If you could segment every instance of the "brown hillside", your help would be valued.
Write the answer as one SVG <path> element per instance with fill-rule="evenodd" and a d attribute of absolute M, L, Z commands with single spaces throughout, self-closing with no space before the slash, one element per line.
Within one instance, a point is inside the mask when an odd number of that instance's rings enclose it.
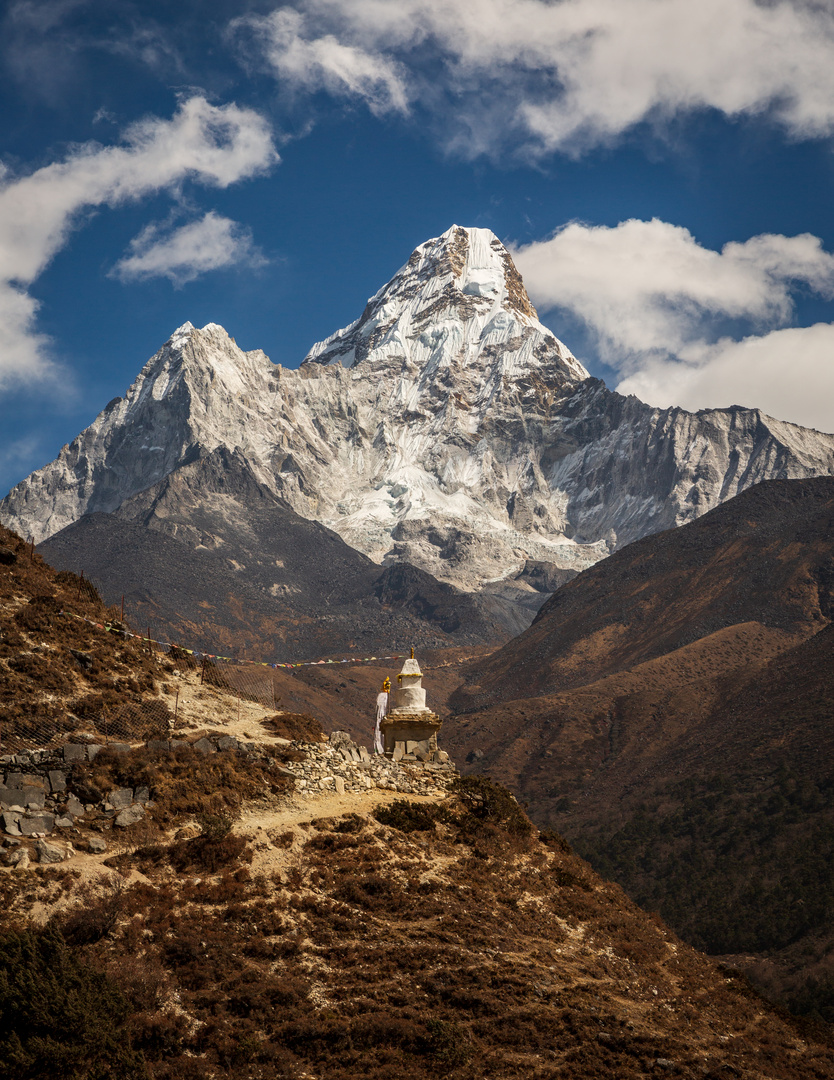
<path fill-rule="evenodd" d="M 527 802 L 536 821 L 556 825 L 607 875 L 614 877 L 641 903 L 657 910 L 686 938 L 712 953 L 743 954 L 751 971 L 765 957 L 787 955 L 778 972 L 769 967 L 768 986 L 784 1000 L 834 1019 L 834 982 L 830 954 L 834 891 L 834 726 L 834 631 L 830 625 L 834 576 L 834 479 L 763 483 L 688 526 L 638 542 L 576 578 L 552 598 L 530 630 L 470 672 L 470 685 L 451 697 L 459 709 L 492 699 L 499 702 L 456 717 L 446 736 L 454 754 L 509 784 Z"/>
<path fill-rule="evenodd" d="M 40 840 L 6 838 L 0 891 L 0 1077 L 203 1078 L 365 1077 L 554 1078 L 676 1076 L 695 1078 L 834 1078 L 834 1059 L 825 1028 L 804 1027 L 764 1003 L 740 979 L 706 961 L 598 877 L 553 834 L 537 835 L 511 798 L 487 782 L 465 779 L 452 799 L 435 796 L 405 806 L 387 789 L 337 797 L 289 795 L 296 773 L 314 753 L 276 740 L 316 729 L 305 717 L 265 717 L 263 708 L 199 682 L 196 670 L 101 628 L 110 613 L 78 577 L 54 572 L 11 533 L 0 536 L 4 731 L 25 731 L 29 716 L 58 743 L 79 726 L 97 736 L 126 703 L 180 707 L 179 722 L 265 743 L 250 755 L 227 750 L 206 756 L 189 746 L 102 753 L 72 768 L 73 791 L 148 789 L 151 798 L 142 821 L 117 834 L 107 810 L 94 809 L 63 836 L 49 838 L 70 857 L 55 867 L 15 861 L 23 849 L 39 850 Z M 305 668 L 307 683 L 281 672 L 285 693 L 315 694 L 324 714 L 343 694 L 345 715 L 357 711 L 384 669 Z M 460 653 L 435 657 L 434 684 L 442 696 L 458 677 Z M 109 853 L 83 854 L 97 831 L 107 838 Z M 59 613 L 64 606 L 92 620 L 92 625 Z"/>
<path fill-rule="evenodd" d="M 564 586 L 545 604 L 531 627 L 495 654 L 488 664 L 471 673 L 471 684 L 454 699 L 459 712 L 487 707 L 498 702 L 541 695 L 588 684 L 651 659 L 668 655 L 725 627 L 752 622 L 802 638 L 812 635 L 834 614 L 834 477 L 797 481 L 771 481 L 755 486 L 687 526 L 639 540 L 590 568 Z"/>
<path fill-rule="evenodd" d="M 146 738 L 158 733 L 155 728 L 167 733 L 167 708 L 160 697 L 159 669 L 148 653 L 118 635 L 104 632 L 103 625 L 119 614 L 106 608 L 93 586 L 73 573 L 57 572 L 15 534 L 0 526 L 0 734 L 4 746 L 31 745 L 45 746 L 80 728 L 110 738 Z M 156 706 L 150 713 L 146 707 L 151 700 Z M 61 611 L 72 611 L 77 618 Z"/>
<path fill-rule="evenodd" d="M 267 696 L 281 712 L 313 715 L 325 731 L 345 730 L 366 747 L 372 744 L 374 701 L 384 678 L 395 674 L 402 662 L 312 666 L 293 669 L 274 669 L 233 665 L 207 674 L 204 685 L 198 665 L 160 650 L 150 655 L 145 643 L 105 630 L 104 625 L 120 618 L 119 608 L 105 606 L 91 582 L 69 571 L 56 571 L 18 536 L 0 527 L 0 753 L 58 744 L 70 734 L 83 732 L 101 744 L 120 739 L 134 742 L 168 734 L 175 715 L 182 734 L 227 719 L 227 714 L 241 715 L 240 732 L 262 739 L 269 733 L 263 726 Z M 489 647 L 471 646 L 421 651 L 420 656 L 427 680 L 430 705 L 446 716 L 448 696 L 459 683 L 462 664 Z M 239 640 L 227 629 L 215 649 L 224 644 L 239 652 Z M 132 624 L 126 612 L 127 629 L 145 635 L 146 624 Z M 262 700 L 246 700 L 247 687 Z M 186 636 L 181 644 L 197 644 Z M 271 695 L 262 693 L 271 682 Z"/>
<path fill-rule="evenodd" d="M 0 972 L 0 1061 L 13 1052 L 18 1076 L 70 1076 L 91 1080 L 102 1054 L 119 1076 L 169 1078 L 390 1078 L 572 1080 L 674 1076 L 694 1080 L 797 1080 L 834 1078 L 834 1053 L 812 1029 L 765 1004 L 742 980 L 700 956 L 595 874 L 555 836 L 536 834 L 511 798 L 488 782 L 465 780 L 445 803 L 388 801 L 329 816 L 261 799 L 248 806 L 232 832 L 215 827 L 198 838 L 129 849 L 116 858 L 77 857 L 63 869 L 0 873 Z M 74 1013 L 80 1003 L 95 1023 L 79 1027 Z"/>

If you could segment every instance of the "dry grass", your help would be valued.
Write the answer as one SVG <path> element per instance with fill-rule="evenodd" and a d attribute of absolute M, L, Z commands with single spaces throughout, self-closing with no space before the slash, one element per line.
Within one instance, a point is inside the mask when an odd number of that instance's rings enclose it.
<path fill-rule="evenodd" d="M 393 800 L 374 817 L 355 813 L 298 823 L 293 829 L 238 834 L 217 817 L 197 840 L 140 848 L 114 861 L 122 884 L 79 893 L 58 920 L 78 962 L 103 972 L 131 1005 L 128 1026 L 132 1050 L 142 1052 L 152 1077 L 253 1077 L 404 1078 L 594 1078 L 767 1076 L 773 1080 L 834 1077 L 834 1055 L 732 978 L 679 942 L 660 922 L 643 914 L 615 887 L 604 884 L 553 834 L 538 836 L 506 793 L 481 780 L 442 806 Z M 0 876 L 0 881 L 33 901 L 44 893 L 65 897 L 74 880 L 39 871 L 28 878 Z M 228 783 L 222 772 L 198 775 L 201 784 Z"/>

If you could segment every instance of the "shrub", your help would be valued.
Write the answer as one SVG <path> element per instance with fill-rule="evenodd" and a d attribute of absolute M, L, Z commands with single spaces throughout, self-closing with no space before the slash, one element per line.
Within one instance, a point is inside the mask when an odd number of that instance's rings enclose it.
<path fill-rule="evenodd" d="M 85 890 L 80 897 L 81 903 L 66 914 L 60 926 L 63 938 L 72 945 L 81 946 L 95 943 L 109 935 L 125 908 L 124 892 L 122 887 L 117 887 L 114 891 L 98 897 L 89 890 Z"/>
<path fill-rule="evenodd" d="M 388 805 L 377 807 L 373 814 L 376 820 L 382 824 L 399 830 L 408 833 L 416 831 L 426 831 L 433 830 L 437 821 L 448 820 L 449 814 L 444 808 L 429 804 L 416 803 L 405 800 L 398 800 Z"/>
<path fill-rule="evenodd" d="M 469 1032 L 457 1023 L 444 1021 L 436 1019 L 430 1019 L 427 1023 L 428 1036 L 427 1043 L 428 1053 L 442 1065 L 453 1068 L 466 1063 L 472 1054 L 471 1039 Z"/>
<path fill-rule="evenodd" d="M 529 836 L 532 831 L 532 825 L 514 797 L 506 788 L 484 776 L 475 775 L 456 778 L 450 789 L 457 795 L 471 817 L 480 822 L 487 822 L 500 826 L 507 831 L 519 836 Z"/>
<path fill-rule="evenodd" d="M 266 727 L 275 735 L 295 741 L 313 743 L 325 740 L 325 735 L 319 721 L 307 714 L 279 713 L 263 720 L 262 725 Z"/>
<path fill-rule="evenodd" d="M 190 840 L 173 845 L 169 850 L 170 863 L 178 872 L 195 871 L 215 873 L 222 868 L 240 860 L 250 862 L 253 856 L 247 845 L 246 838 L 229 833 L 220 837 L 205 834 Z"/>
<path fill-rule="evenodd" d="M 142 1057 L 132 1047 L 125 1027 L 130 1008 L 125 997 L 105 976 L 84 965 L 72 955 L 57 927 L 0 937 L 0 1079 L 39 1080 L 46 1075 L 59 1080 L 105 1080 L 116 1075 L 127 1080 L 146 1080 L 148 1075 Z"/>

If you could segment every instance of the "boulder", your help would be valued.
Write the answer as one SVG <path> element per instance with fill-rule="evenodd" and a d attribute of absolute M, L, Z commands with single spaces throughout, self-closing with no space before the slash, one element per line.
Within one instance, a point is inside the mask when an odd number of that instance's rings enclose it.
<path fill-rule="evenodd" d="M 91 835 L 88 839 L 87 844 L 89 853 L 100 854 L 107 852 L 108 846 L 106 840 L 102 837 L 95 835 Z"/>
<path fill-rule="evenodd" d="M 45 792 L 42 788 L 26 787 L 22 789 L 20 800 L 16 800 L 19 805 L 24 805 L 27 809 L 42 810 L 45 804 Z"/>
<path fill-rule="evenodd" d="M 124 788 L 111 791 L 108 797 L 108 801 L 113 808 L 118 810 L 123 809 L 131 805 L 134 800 L 134 793 L 133 788 Z"/>
<path fill-rule="evenodd" d="M 19 819 L 20 815 L 16 812 L 6 811 L 2 815 L 3 828 L 6 834 L 16 837 L 21 835 L 21 831 L 19 827 Z"/>
<path fill-rule="evenodd" d="M 114 823 L 117 827 L 126 828 L 136 824 L 144 818 L 145 814 L 144 808 L 138 804 L 134 804 L 121 810 L 114 819 Z"/>
<path fill-rule="evenodd" d="M 37 834 L 48 834 L 53 831 L 55 823 L 55 816 L 49 813 L 41 814 L 28 814 L 24 816 L 20 816 L 18 821 L 20 832 L 23 836 L 34 836 Z"/>
<path fill-rule="evenodd" d="M 63 748 L 63 758 L 65 762 L 73 762 L 86 760 L 86 746 L 81 744 L 66 744 Z"/>
<path fill-rule="evenodd" d="M 70 857 L 70 853 L 62 847 L 55 844 L 51 844 L 42 839 L 38 839 L 36 843 L 36 848 L 38 855 L 39 863 L 59 863 Z"/>
<path fill-rule="evenodd" d="M 216 753 L 216 747 L 208 738 L 204 737 L 193 744 L 194 749 L 206 755 Z"/>
<path fill-rule="evenodd" d="M 60 770 L 50 770 L 48 774 L 51 791 L 54 793 L 66 790 L 66 773 Z"/>

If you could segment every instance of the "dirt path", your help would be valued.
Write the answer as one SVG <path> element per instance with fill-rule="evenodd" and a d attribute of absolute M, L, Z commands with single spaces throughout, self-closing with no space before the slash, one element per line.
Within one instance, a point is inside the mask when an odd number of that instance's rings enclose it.
<path fill-rule="evenodd" d="M 346 794 L 325 793 L 307 798 L 294 794 L 283 807 L 267 811 L 259 809 L 245 810 L 234 826 L 234 832 L 243 833 L 259 829 L 272 829 L 304 824 L 320 818 L 339 817 L 349 814 L 368 814 L 379 805 L 405 799 L 417 802 L 439 802 L 436 796 L 407 795 L 383 789 L 374 788 L 364 794 Z"/>
<path fill-rule="evenodd" d="M 406 798 L 410 801 L 435 803 L 440 800 L 435 796 L 407 795 L 382 789 L 374 789 L 364 794 L 343 794 L 327 793 L 308 798 L 296 794 L 284 805 L 274 810 L 256 809 L 245 811 L 235 824 L 233 832 L 251 836 L 254 853 L 252 872 L 271 876 L 284 872 L 292 865 L 298 865 L 299 851 L 305 841 L 306 827 L 313 821 L 324 818 L 338 818 L 350 814 L 369 815 L 376 807 Z"/>
<path fill-rule="evenodd" d="M 273 876 L 297 862 L 298 853 L 304 842 L 305 826 L 320 818 L 339 818 L 349 814 L 368 815 L 378 806 L 391 803 L 404 798 L 417 802 L 438 802 L 438 796 L 408 795 L 376 788 L 364 793 L 320 793 L 307 797 L 295 793 L 282 803 L 271 808 L 255 807 L 245 808 L 233 827 L 235 833 L 251 837 L 255 854 L 252 865 L 253 872 Z M 76 879 L 76 888 L 50 903 L 36 902 L 30 909 L 30 916 L 35 923 L 45 923 L 49 917 L 77 903 L 76 890 L 117 890 L 127 885 L 148 881 L 144 874 L 133 868 L 126 874 L 105 865 L 105 861 L 122 852 L 130 850 L 132 846 L 126 837 L 126 844 L 114 843 L 105 854 L 77 852 L 60 864 L 61 869 L 71 871 Z M 159 836 L 159 843 L 173 843 L 177 827 L 166 836 Z M 2 867 L 0 871 L 12 875 L 20 872 L 11 867 Z M 35 871 L 36 865 L 23 872 Z"/>

